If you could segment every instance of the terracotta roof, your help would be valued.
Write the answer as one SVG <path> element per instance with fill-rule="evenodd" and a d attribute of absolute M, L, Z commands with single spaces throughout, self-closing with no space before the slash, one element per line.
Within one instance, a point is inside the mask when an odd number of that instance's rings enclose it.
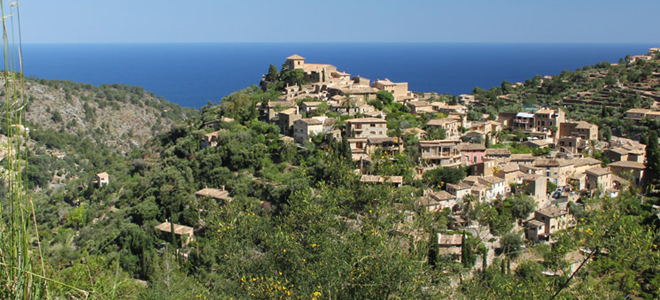
<path fill-rule="evenodd" d="M 551 114 L 556 112 L 555 110 L 545 109 L 541 109 L 535 112 L 538 114 Z"/>
<path fill-rule="evenodd" d="M 460 184 L 455 184 L 447 183 L 446 186 L 451 188 L 455 190 L 463 190 L 470 189 L 470 185 L 467 184 L 463 182 L 458 183 Z"/>
<path fill-rule="evenodd" d="M 383 119 L 379 118 L 358 118 L 354 119 L 350 119 L 346 120 L 346 123 L 387 123 L 387 121 Z"/>
<path fill-rule="evenodd" d="M 95 175 L 98 177 L 105 177 L 103 178 L 109 177 L 109 174 L 106 172 L 102 172 Z"/>
<path fill-rule="evenodd" d="M 298 122 L 302 122 L 308 125 L 320 125 L 324 124 L 319 120 L 314 118 L 305 118 L 307 119 L 302 119 L 295 121 Z"/>
<path fill-rule="evenodd" d="M 367 138 L 370 144 L 380 144 L 389 142 L 396 143 L 397 141 L 397 139 L 393 137 L 369 137 Z"/>
<path fill-rule="evenodd" d="M 526 174 L 522 177 L 524 181 L 535 181 L 544 176 L 536 174 L 535 174 Z"/>
<path fill-rule="evenodd" d="M 368 138 L 364 137 L 366 138 L 347 138 L 347 140 L 349 143 L 354 142 L 364 142 L 368 141 Z"/>
<path fill-rule="evenodd" d="M 534 166 L 543 167 L 557 167 L 571 165 L 574 163 L 572 162 L 567 160 L 561 159 L 539 159 L 535 160 Z"/>
<path fill-rule="evenodd" d="M 364 183 L 381 183 L 385 182 L 398 183 L 400 184 L 403 183 L 403 177 L 401 176 L 392 176 L 386 177 L 375 175 L 362 175 L 360 181 Z"/>
<path fill-rule="evenodd" d="M 408 128 L 404 130 L 404 134 L 417 134 L 426 133 L 426 131 L 422 129 L 415 127 L 411 127 L 413 128 Z"/>
<path fill-rule="evenodd" d="M 583 121 L 578 121 L 577 124 L 576 128 L 579 129 L 589 129 L 597 125 L 593 124 Z"/>
<path fill-rule="evenodd" d="M 618 161 L 609 164 L 610 167 L 619 167 L 637 169 L 644 169 L 647 167 L 643 164 L 638 162 L 630 161 Z"/>
<path fill-rule="evenodd" d="M 451 118 L 447 117 L 449 118 L 437 119 L 433 119 L 428 121 L 426 125 L 429 126 L 441 126 L 446 124 L 457 123 L 459 122 L 459 119 L 453 118 Z"/>
<path fill-rule="evenodd" d="M 601 161 L 596 159 L 587 157 L 588 158 L 578 158 L 570 160 L 576 168 L 577 167 L 588 165 L 600 165 L 601 163 Z"/>
<path fill-rule="evenodd" d="M 296 59 L 302 59 L 304 60 L 305 58 L 297 54 L 295 54 L 286 58 L 287 60 Z"/>
<path fill-rule="evenodd" d="M 587 169 L 586 172 L 588 174 L 594 175 L 596 176 L 600 176 L 604 175 L 611 174 L 610 170 L 600 167 L 592 167 L 594 168 Z"/>
<path fill-rule="evenodd" d="M 430 106 L 429 102 L 428 101 L 424 101 L 420 100 L 421 101 L 412 101 L 408 103 L 408 105 L 418 107 Z"/>
<path fill-rule="evenodd" d="M 458 145 L 459 142 L 458 141 L 450 140 L 431 140 L 427 141 L 419 141 L 420 146 L 425 146 L 444 145 L 451 144 Z"/>
<path fill-rule="evenodd" d="M 431 198 L 437 201 L 445 201 L 455 199 L 457 197 L 445 191 L 440 191 L 430 195 Z"/>
<path fill-rule="evenodd" d="M 471 175 L 472 176 L 468 176 L 463 179 L 463 182 L 471 183 L 478 182 L 479 176 Z"/>
<path fill-rule="evenodd" d="M 205 197 L 209 197 L 221 200 L 224 200 L 229 199 L 229 192 L 225 190 L 216 189 L 210 188 L 205 188 L 200 190 L 195 193 L 196 196 Z"/>
<path fill-rule="evenodd" d="M 459 145 L 461 151 L 485 151 L 486 149 L 485 145 L 481 144 L 462 143 L 462 144 Z"/>
<path fill-rule="evenodd" d="M 290 108 L 283 110 L 278 113 L 279 114 L 291 115 L 295 115 L 297 112 L 296 108 Z"/>
<path fill-rule="evenodd" d="M 507 155 L 511 155 L 511 154 L 510 150 L 506 149 L 486 149 L 485 151 L 485 155 L 501 155 L 505 156 Z"/>
<path fill-rule="evenodd" d="M 537 214 L 541 214 L 548 217 L 553 218 L 568 214 L 568 211 L 564 210 L 561 209 L 555 206 L 549 206 L 547 207 L 536 211 Z"/>
<path fill-rule="evenodd" d="M 379 79 L 374 82 L 375 83 L 381 84 L 384 85 L 395 85 L 395 83 L 390 80 L 386 78 L 385 80 L 381 80 Z"/>
<path fill-rule="evenodd" d="M 444 246 L 456 246 L 460 247 L 462 244 L 462 236 L 461 234 L 457 234 L 451 235 L 438 233 L 438 244 Z"/>
<path fill-rule="evenodd" d="M 495 176 L 483 176 L 485 177 L 480 177 L 480 180 L 484 182 L 486 182 L 490 184 L 502 182 L 506 181 L 505 180 L 499 177 Z"/>
<path fill-rule="evenodd" d="M 178 235 L 182 235 L 186 234 L 189 235 L 193 235 L 194 229 L 191 227 L 183 225 L 176 224 L 172 224 L 168 222 L 164 222 L 159 225 L 155 226 L 155 229 L 157 229 L 163 232 L 170 233 L 172 232 L 172 227 L 174 227 L 174 233 Z"/>
<path fill-rule="evenodd" d="M 630 153 L 628 152 L 630 151 L 626 149 L 621 147 L 616 147 L 618 148 L 612 148 L 608 150 L 608 151 L 623 155 Z"/>
<path fill-rule="evenodd" d="M 510 164 L 506 164 L 499 166 L 499 167 L 501 171 L 506 173 L 518 171 L 519 169 L 519 168 L 518 164 L 514 164 L 508 163 Z"/>
<path fill-rule="evenodd" d="M 551 145 L 552 143 L 548 141 L 542 140 L 530 140 L 532 141 L 527 141 L 527 143 L 532 145 L 536 147 L 542 147 Z"/>
<path fill-rule="evenodd" d="M 522 160 L 534 160 L 536 159 L 533 155 L 529 154 L 511 154 L 510 159 L 511 161 Z"/>
<path fill-rule="evenodd" d="M 637 108 L 633 108 L 629 110 L 625 113 L 646 113 L 650 111 L 649 109 Z"/>
<path fill-rule="evenodd" d="M 486 186 L 482 184 L 477 182 L 472 185 L 470 189 L 473 191 L 479 191 L 486 190 L 487 188 Z"/>

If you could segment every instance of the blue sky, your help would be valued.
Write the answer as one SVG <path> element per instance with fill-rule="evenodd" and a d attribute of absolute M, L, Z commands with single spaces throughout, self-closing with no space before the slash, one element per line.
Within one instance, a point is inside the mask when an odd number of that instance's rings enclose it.
<path fill-rule="evenodd" d="M 660 16 L 660 0 L 615 1 L 611 0 L 498 0 L 416 0 L 402 1 L 380 0 L 238 0 L 234 1 L 212 0 L 20 0 L 23 41 L 27 43 L 100 43 L 173 42 L 579 42 L 602 43 L 640 43 L 659 42 Z"/>

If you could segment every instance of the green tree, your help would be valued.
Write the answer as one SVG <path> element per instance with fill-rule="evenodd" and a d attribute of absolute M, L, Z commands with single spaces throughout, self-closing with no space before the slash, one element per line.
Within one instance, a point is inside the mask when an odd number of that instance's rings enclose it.
<path fill-rule="evenodd" d="M 269 69 L 267 74 L 265 78 L 268 81 L 276 81 L 278 80 L 280 75 L 278 70 L 272 63 L 269 67 Z"/>
<path fill-rule="evenodd" d="M 645 183 L 648 187 L 655 186 L 660 178 L 660 150 L 658 147 L 658 136 L 657 131 L 653 130 L 649 130 L 648 134 L 646 150 L 646 156 L 647 160 L 646 165 L 646 170 L 644 175 L 646 178 Z"/>
<path fill-rule="evenodd" d="M 600 134 L 601 132 L 601 140 L 609 142 L 611 139 L 612 135 L 612 131 L 610 127 L 609 126 L 605 126 L 601 129 Z"/>
<path fill-rule="evenodd" d="M 505 201 L 505 205 L 511 212 L 512 217 L 521 220 L 525 220 L 529 215 L 529 214 L 533 212 L 536 206 L 534 199 L 529 196 L 525 195 L 518 194 L 508 198 Z"/>
<path fill-rule="evenodd" d="M 477 248 L 477 239 L 470 237 L 463 233 L 462 237 L 461 252 L 461 262 L 464 268 L 472 268 L 476 262 L 477 254 L 475 251 Z"/>
<path fill-rule="evenodd" d="M 290 70 L 285 72 L 281 74 L 281 79 L 291 86 L 296 85 L 303 85 L 305 84 L 304 77 L 304 71 L 301 69 L 293 69 L 295 70 Z"/>
<path fill-rule="evenodd" d="M 435 126 L 427 128 L 427 131 L 426 138 L 430 140 L 442 140 L 446 138 L 446 130 L 442 127 L 436 127 Z"/>
<path fill-rule="evenodd" d="M 436 186 L 443 187 L 447 183 L 457 184 L 466 176 L 466 172 L 464 170 L 455 168 L 445 168 L 441 167 L 426 172 L 423 176 L 424 181 L 431 186 Z"/>
<path fill-rule="evenodd" d="M 68 219 L 68 223 L 72 225 L 73 227 L 77 229 L 85 225 L 86 223 L 86 210 L 85 205 L 81 205 L 77 207 L 70 211 Z"/>
<path fill-rule="evenodd" d="M 512 258 L 516 258 L 519 254 L 520 249 L 523 244 L 523 242 L 520 234 L 514 233 L 506 233 L 500 240 L 500 244 L 503 252 L 507 257 Z"/>
<path fill-rule="evenodd" d="M 381 90 L 382 91 L 378 91 L 376 95 L 377 99 L 381 101 L 383 104 L 387 106 L 391 104 L 394 100 L 394 96 L 389 91 Z"/>
<path fill-rule="evenodd" d="M 209 295 L 209 291 L 196 281 L 195 277 L 186 275 L 180 268 L 175 261 L 171 259 L 172 255 L 168 250 L 162 257 L 157 259 L 155 272 L 149 282 L 149 286 L 140 296 L 141 299 L 202 299 Z"/>

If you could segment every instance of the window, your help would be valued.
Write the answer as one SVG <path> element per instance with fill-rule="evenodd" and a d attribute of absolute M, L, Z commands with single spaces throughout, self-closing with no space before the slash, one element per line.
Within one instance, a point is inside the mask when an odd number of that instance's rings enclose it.
<path fill-rule="evenodd" d="M 355 124 L 355 129 L 362 129 L 362 124 Z"/>
<path fill-rule="evenodd" d="M 370 127 L 376 127 L 376 124 L 370 124 Z"/>

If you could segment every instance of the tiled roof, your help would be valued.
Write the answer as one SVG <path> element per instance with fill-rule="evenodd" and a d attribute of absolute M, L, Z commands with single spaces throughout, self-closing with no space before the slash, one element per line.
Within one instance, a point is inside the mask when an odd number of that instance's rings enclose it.
<path fill-rule="evenodd" d="M 463 143 L 459 145 L 461 151 L 485 151 L 486 149 L 485 145 L 481 144 Z"/>
<path fill-rule="evenodd" d="M 295 121 L 297 122 L 299 121 L 307 124 L 308 125 L 320 125 L 324 124 L 319 120 L 314 118 L 305 118 L 307 119 L 302 119 Z"/>
<path fill-rule="evenodd" d="M 534 160 L 536 159 L 533 155 L 529 154 L 511 154 L 510 159 L 511 161 L 520 160 Z"/>
<path fill-rule="evenodd" d="M 485 152 L 486 155 L 502 155 L 506 156 L 507 155 L 511 155 L 511 154 L 510 150 L 506 149 L 486 149 Z"/>
<path fill-rule="evenodd" d="M 386 177 L 375 175 L 362 175 L 360 181 L 364 183 L 381 183 L 385 182 L 398 183 L 403 183 L 403 177 L 401 176 L 392 176 Z"/>
<path fill-rule="evenodd" d="M 587 174 L 591 174 L 596 176 L 600 176 L 604 175 L 611 174 L 610 170 L 600 167 L 592 167 L 594 168 L 587 169 L 586 172 Z"/>
<path fill-rule="evenodd" d="M 549 206 L 547 207 L 536 211 L 537 214 L 541 214 L 548 217 L 553 218 L 568 214 L 567 210 L 563 210 L 555 206 Z"/>
<path fill-rule="evenodd" d="M 205 197 L 210 197 L 212 198 L 224 200 L 229 198 L 229 193 L 228 191 L 210 188 L 205 188 L 201 190 L 200 190 L 195 193 L 196 196 Z"/>
<path fill-rule="evenodd" d="M 638 162 L 630 161 L 618 161 L 609 164 L 610 167 L 619 167 L 637 169 L 644 169 L 647 167 L 643 164 Z"/>
<path fill-rule="evenodd" d="M 461 246 L 462 244 L 462 235 L 460 234 L 450 235 L 438 233 L 438 243 L 439 245 L 448 246 Z"/>
<path fill-rule="evenodd" d="M 294 59 L 303 59 L 305 58 L 297 54 L 295 54 L 286 58 L 287 60 Z"/>
<path fill-rule="evenodd" d="M 463 182 L 458 183 L 460 184 L 455 184 L 447 183 L 446 186 L 451 188 L 455 190 L 463 190 L 470 189 L 470 185 L 467 184 Z"/>
<path fill-rule="evenodd" d="M 457 197 L 445 191 L 440 191 L 430 195 L 430 197 L 431 197 L 437 201 L 443 201 L 455 199 Z"/>
<path fill-rule="evenodd" d="M 192 235 L 193 233 L 193 228 L 188 226 L 176 224 L 172 224 L 168 222 L 164 222 L 154 228 L 164 232 L 168 233 L 172 232 L 172 226 L 174 229 L 174 233 L 180 235 L 186 234 L 188 235 Z"/>
<path fill-rule="evenodd" d="M 387 123 L 387 121 L 383 119 L 379 118 L 358 118 L 354 119 L 350 119 L 346 120 L 346 123 Z"/>

